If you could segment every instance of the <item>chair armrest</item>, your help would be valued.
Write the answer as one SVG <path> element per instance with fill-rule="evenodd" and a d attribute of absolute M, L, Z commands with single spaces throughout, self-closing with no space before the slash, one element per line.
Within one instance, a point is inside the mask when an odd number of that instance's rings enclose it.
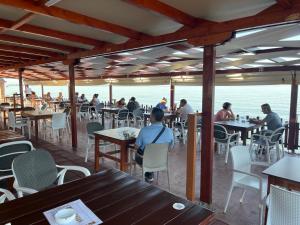
<path fill-rule="evenodd" d="M 58 174 L 57 176 L 58 178 L 58 185 L 60 185 L 64 183 L 64 178 L 67 171 L 69 171 L 69 170 L 82 172 L 85 176 L 90 176 L 91 174 L 89 170 L 83 167 L 77 166 L 64 166 L 56 165 L 56 167 L 62 169 Z"/>
<path fill-rule="evenodd" d="M 228 143 L 238 142 L 239 141 L 239 137 L 240 137 L 239 133 L 232 133 L 234 134 L 229 134 L 228 137 Z"/>
<path fill-rule="evenodd" d="M 24 193 L 27 194 L 33 194 L 39 192 L 35 190 L 30 188 L 24 187 L 20 187 L 17 182 L 14 182 L 13 186 L 16 191 L 17 191 L 19 199 L 21 196 L 22 198 Z"/>
<path fill-rule="evenodd" d="M 0 203 L 3 203 L 4 202 L 6 198 L 10 201 L 15 199 L 15 196 L 9 191 L 5 189 L 0 188 L 0 193 L 3 193 L 4 195 L 5 196 L 0 196 Z"/>

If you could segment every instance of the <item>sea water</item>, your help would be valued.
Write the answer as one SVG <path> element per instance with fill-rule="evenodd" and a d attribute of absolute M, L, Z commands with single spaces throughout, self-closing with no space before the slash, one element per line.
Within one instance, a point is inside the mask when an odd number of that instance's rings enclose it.
<path fill-rule="evenodd" d="M 232 109 L 235 114 L 242 116 L 258 117 L 262 118 L 264 116 L 261 111 L 260 105 L 268 102 L 271 106 L 273 111 L 278 113 L 283 120 L 283 121 L 287 121 L 289 116 L 290 100 L 290 93 L 291 95 L 290 85 L 259 85 L 257 86 L 217 86 L 215 90 L 215 106 L 214 111 L 216 112 L 221 108 L 223 103 L 227 101 L 232 103 Z M 140 104 L 151 106 L 155 105 L 160 101 L 162 97 L 166 97 L 169 101 L 170 89 L 170 85 L 140 86 L 121 86 L 113 85 L 113 99 L 119 100 L 123 96 L 128 101 L 130 97 L 134 96 Z M 178 105 L 181 98 L 185 98 L 194 109 L 201 112 L 202 108 L 202 86 L 175 86 L 175 101 Z M 100 101 L 107 101 L 109 97 L 109 89 L 108 85 L 101 85 L 97 86 L 76 86 L 76 91 L 80 94 L 84 93 L 89 101 L 94 93 L 98 93 Z M 44 86 L 44 93 L 50 92 L 52 97 L 57 97 L 59 92 L 62 92 L 64 97 L 68 97 L 68 86 Z M 10 84 L 6 83 L 6 94 L 8 97 L 19 90 L 18 84 Z M 36 85 L 34 86 L 30 86 L 32 90 L 36 92 L 38 96 L 41 96 L 41 85 Z"/>

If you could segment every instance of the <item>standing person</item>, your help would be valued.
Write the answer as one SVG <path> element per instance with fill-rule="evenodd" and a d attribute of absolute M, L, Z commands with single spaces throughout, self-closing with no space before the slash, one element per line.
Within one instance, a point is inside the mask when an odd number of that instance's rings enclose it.
<path fill-rule="evenodd" d="M 166 112 L 167 110 L 168 112 L 168 108 L 166 104 L 167 104 L 167 100 L 164 96 L 161 101 L 159 102 L 161 103 L 159 103 L 155 106 Z"/>
<path fill-rule="evenodd" d="M 138 102 L 137 102 L 135 97 L 131 97 L 127 105 L 127 110 L 128 108 L 129 112 L 132 112 L 137 109 L 141 107 L 140 106 Z"/>
<path fill-rule="evenodd" d="M 126 98 L 121 98 L 117 103 L 117 108 L 124 108 L 126 106 L 125 99 Z"/>
<path fill-rule="evenodd" d="M 181 122 L 187 121 L 188 117 L 188 114 L 195 112 L 194 111 L 192 107 L 188 104 L 186 99 L 182 99 L 181 98 L 179 107 L 176 111 L 176 114 L 178 114 L 180 118 Z"/>
<path fill-rule="evenodd" d="M 144 159 L 139 156 L 144 154 L 144 150 L 146 145 L 153 143 L 154 140 L 157 140 L 154 142 L 159 144 L 168 143 L 171 147 L 174 143 L 174 138 L 173 134 L 172 129 L 165 127 L 162 122 L 164 117 L 164 112 L 160 108 L 154 107 L 151 112 L 150 117 L 151 125 L 146 127 L 142 128 L 136 140 L 136 148 L 139 155 L 134 156 L 136 161 L 139 165 L 142 165 Z M 148 183 L 153 181 L 153 173 L 148 172 L 146 173 L 145 174 L 145 179 Z"/>
<path fill-rule="evenodd" d="M 30 88 L 28 84 L 26 84 L 25 87 L 25 92 L 26 98 L 30 97 L 32 93 L 32 89 Z"/>
<path fill-rule="evenodd" d="M 235 116 L 231 108 L 232 104 L 228 102 L 226 102 L 223 104 L 223 108 L 219 111 L 217 113 L 214 118 L 214 119 L 216 122 L 219 121 L 225 121 L 234 120 L 235 118 Z"/>
<path fill-rule="evenodd" d="M 266 103 L 266 104 L 261 105 L 262 112 L 265 114 L 266 114 L 266 116 L 263 120 L 251 119 L 250 118 L 250 122 L 257 124 L 259 124 L 264 125 L 266 122 L 267 126 L 267 129 L 271 131 L 275 131 L 277 129 L 282 127 L 282 122 L 280 118 L 277 113 L 273 112 L 271 109 L 270 105 Z"/>

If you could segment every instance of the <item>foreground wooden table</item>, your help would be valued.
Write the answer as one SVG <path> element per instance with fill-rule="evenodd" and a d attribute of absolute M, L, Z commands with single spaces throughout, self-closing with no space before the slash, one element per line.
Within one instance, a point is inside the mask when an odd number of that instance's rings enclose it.
<path fill-rule="evenodd" d="M 233 121 L 221 121 L 215 122 L 215 124 L 219 124 L 227 128 L 228 129 L 233 130 L 239 132 L 240 130 L 241 134 L 241 138 L 243 142 L 243 145 L 246 145 L 246 142 L 248 134 L 249 131 L 253 131 L 261 127 L 261 125 L 259 125 L 247 122 L 243 122 L 235 120 Z"/>
<path fill-rule="evenodd" d="M 128 166 L 128 146 L 131 144 L 135 143 L 136 138 L 139 133 L 140 130 L 136 128 L 128 127 L 124 127 L 120 128 L 117 128 L 94 132 L 95 138 L 95 164 L 94 168 L 97 173 L 100 169 L 100 157 L 105 157 L 118 162 L 120 163 L 120 170 L 125 171 L 127 170 Z M 113 151 L 104 153 L 99 151 L 101 150 L 99 146 L 100 140 L 107 141 L 120 146 L 120 159 L 112 155 L 116 153 L 117 152 Z M 135 134 L 135 137 L 127 138 L 124 137 L 123 132 L 126 131 L 130 134 Z"/>
<path fill-rule="evenodd" d="M 128 225 L 132 224 L 145 225 L 207 225 L 212 218 L 213 212 L 171 194 L 151 185 L 135 179 L 124 173 L 116 170 L 107 170 L 83 179 L 82 179 L 59 186 L 9 202 L 0 205 L 0 224 L 4 224 L 9 222 L 13 225 L 23 225 L 36 224 L 43 225 L 48 223 L 43 214 L 43 212 L 74 200 L 81 199 L 100 219 L 104 221 L 103 225 Z M 185 210 L 176 210 L 171 207 L 176 202 L 184 204 Z"/>
<path fill-rule="evenodd" d="M 55 114 L 58 112 L 54 112 L 46 111 L 40 112 L 36 110 L 37 111 L 26 111 L 22 112 L 22 116 L 25 117 L 29 117 L 30 119 L 35 121 L 35 141 L 38 142 L 38 133 L 39 135 L 38 126 L 38 121 L 41 119 L 47 119 L 52 118 L 53 114 Z"/>
<path fill-rule="evenodd" d="M 11 142 L 24 140 L 26 139 L 25 136 L 22 135 L 16 132 L 8 130 L 0 130 L 0 144 Z"/>

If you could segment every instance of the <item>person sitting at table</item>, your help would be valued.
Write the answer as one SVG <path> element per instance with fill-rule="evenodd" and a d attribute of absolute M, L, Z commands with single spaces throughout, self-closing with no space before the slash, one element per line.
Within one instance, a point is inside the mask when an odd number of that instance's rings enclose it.
<path fill-rule="evenodd" d="M 140 108 L 139 103 L 137 102 L 135 97 L 131 97 L 127 105 L 127 110 L 128 108 L 129 112 L 132 112 L 137 109 Z"/>
<path fill-rule="evenodd" d="M 96 105 L 100 104 L 100 100 L 98 98 L 99 94 L 94 94 L 92 99 L 90 103 L 90 106 L 96 106 Z"/>
<path fill-rule="evenodd" d="M 280 118 L 277 113 L 273 112 L 271 109 L 270 105 L 266 103 L 266 104 L 261 105 L 262 112 L 265 114 L 266 114 L 266 116 L 263 120 L 251 119 L 250 120 L 251 123 L 259 124 L 263 125 L 266 123 L 268 131 L 274 131 L 277 129 L 282 127 L 282 122 Z"/>
<path fill-rule="evenodd" d="M 63 101 L 63 97 L 62 92 L 59 92 L 59 94 L 57 98 L 56 99 L 57 101 L 62 102 Z"/>
<path fill-rule="evenodd" d="M 116 104 L 117 108 L 124 108 L 126 106 L 125 99 L 126 98 L 122 98 L 118 101 L 117 102 L 117 106 Z"/>
<path fill-rule="evenodd" d="M 77 92 L 75 92 L 75 100 L 78 104 L 79 102 L 79 93 Z"/>
<path fill-rule="evenodd" d="M 88 101 L 85 96 L 85 94 L 80 94 L 82 95 L 78 98 L 78 102 L 83 103 L 87 102 Z"/>
<path fill-rule="evenodd" d="M 235 118 L 235 116 L 231 108 L 232 103 L 226 102 L 223 104 L 223 108 L 219 111 L 217 113 L 214 118 L 214 119 L 216 122 L 219 121 L 225 121 L 234 120 Z"/>
<path fill-rule="evenodd" d="M 159 102 L 161 103 L 159 103 L 155 106 L 161 109 L 166 112 L 167 110 L 168 112 L 168 108 L 166 104 L 167 104 L 167 100 L 164 96 L 161 101 Z"/>
<path fill-rule="evenodd" d="M 141 166 L 143 162 L 143 158 L 138 155 L 144 155 L 144 150 L 146 145 L 153 143 L 154 139 L 158 139 L 154 142 L 160 144 L 167 143 L 171 146 L 173 146 L 174 142 L 174 138 L 173 134 L 172 129 L 168 128 L 163 124 L 164 112 L 161 108 L 154 107 L 151 112 L 150 117 L 151 126 L 147 126 L 141 129 L 136 141 L 135 145 L 138 153 L 135 157 L 135 161 Z M 148 183 L 153 181 L 153 173 L 148 172 L 146 173 L 145 174 L 145 179 Z"/>
<path fill-rule="evenodd" d="M 48 92 L 45 97 L 45 101 L 49 103 L 52 99 L 53 100 L 53 98 L 51 96 L 50 92 Z"/>
<path fill-rule="evenodd" d="M 26 84 L 25 87 L 25 92 L 26 98 L 29 98 L 30 97 L 32 93 L 32 89 L 30 88 L 28 84 Z"/>
<path fill-rule="evenodd" d="M 181 98 L 179 107 L 176 111 L 176 114 L 179 115 L 180 121 L 182 122 L 187 121 L 188 117 L 188 113 L 189 114 L 194 112 L 193 108 L 188 104 L 186 99 L 182 99 Z"/>

